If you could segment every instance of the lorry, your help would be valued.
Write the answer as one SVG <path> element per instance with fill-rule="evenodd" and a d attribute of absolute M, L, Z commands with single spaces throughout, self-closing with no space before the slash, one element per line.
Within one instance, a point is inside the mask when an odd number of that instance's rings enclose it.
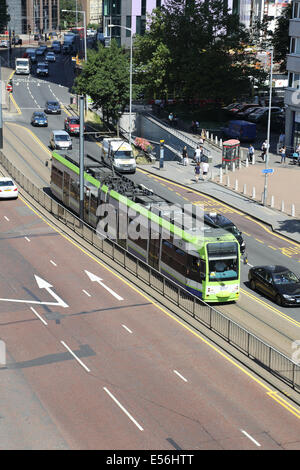
<path fill-rule="evenodd" d="M 109 167 L 113 169 L 119 173 L 136 173 L 136 161 L 133 155 L 132 148 L 130 144 L 124 140 L 119 138 L 104 138 L 102 142 L 102 146 L 100 152 L 100 157 Z"/>
<path fill-rule="evenodd" d="M 15 63 L 15 73 L 18 74 L 25 74 L 29 75 L 30 73 L 30 59 L 28 58 L 16 58 Z"/>
<path fill-rule="evenodd" d="M 71 32 L 72 33 L 65 33 L 64 35 L 64 39 L 63 46 L 62 48 L 64 53 L 68 53 L 75 52 L 76 35 L 75 34 Z"/>

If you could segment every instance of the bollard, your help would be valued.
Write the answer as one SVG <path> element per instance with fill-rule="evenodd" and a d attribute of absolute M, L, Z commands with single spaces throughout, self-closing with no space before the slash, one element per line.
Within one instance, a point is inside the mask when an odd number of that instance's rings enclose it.
<path fill-rule="evenodd" d="M 231 186 L 230 185 L 229 175 L 227 175 L 227 187 Z"/>
<path fill-rule="evenodd" d="M 235 191 L 238 191 L 238 181 L 236 178 L 235 183 Z"/>
<path fill-rule="evenodd" d="M 218 145 L 218 137 L 216 135 L 215 140 L 215 144 Z"/>
<path fill-rule="evenodd" d="M 291 209 L 291 216 L 294 217 L 295 217 L 295 206 L 296 205 L 292 204 Z"/>
<path fill-rule="evenodd" d="M 284 212 L 284 202 L 282 199 L 281 206 L 281 211 Z"/>
<path fill-rule="evenodd" d="M 243 190 L 243 194 L 246 195 L 247 193 L 246 188 L 246 184 L 244 184 Z"/>
<path fill-rule="evenodd" d="M 219 179 L 220 184 L 224 183 L 223 182 L 223 173 L 222 168 L 220 168 L 220 172 Z"/>
<path fill-rule="evenodd" d="M 253 154 L 252 159 L 252 165 L 256 164 L 255 163 L 255 154 Z"/>
<path fill-rule="evenodd" d="M 235 172 L 235 162 L 232 162 L 232 171 Z"/>
<path fill-rule="evenodd" d="M 248 168 L 249 164 L 248 157 L 246 157 L 246 166 L 245 164 L 246 168 Z"/>
<path fill-rule="evenodd" d="M 225 168 L 225 173 L 227 176 L 228 172 L 228 167 L 226 163 Z"/>
<path fill-rule="evenodd" d="M 256 195 L 255 191 L 255 187 L 253 187 L 252 192 L 252 198 L 255 199 Z"/>
<path fill-rule="evenodd" d="M 274 197 L 272 194 L 271 199 L 271 208 L 274 208 Z"/>
<path fill-rule="evenodd" d="M 222 148 L 223 145 L 222 138 L 220 140 L 220 147 Z"/>

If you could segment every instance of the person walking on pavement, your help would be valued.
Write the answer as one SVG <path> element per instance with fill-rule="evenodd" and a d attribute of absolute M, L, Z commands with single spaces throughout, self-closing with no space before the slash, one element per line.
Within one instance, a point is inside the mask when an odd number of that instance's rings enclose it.
<path fill-rule="evenodd" d="M 182 152 L 183 164 L 183 166 L 187 166 L 188 164 L 188 155 L 187 148 L 185 145 Z"/>
<path fill-rule="evenodd" d="M 200 175 L 201 168 L 200 167 L 200 163 L 201 162 L 197 161 L 194 171 L 195 173 L 195 177 L 196 183 L 198 183 Z"/>
<path fill-rule="evenodd" d="M 284 146 L 280 149 L 281 157 L 281 164 L 284 163 L 285 163 L 286 157 L 286 147 Z"/>
<path fill-rule="evenodd" d="M 168 118 L 170 126 L 174 125 L 173 124 L 173 114 L 174 113 L 170 112 Z"/>
<path fill-rule="evenodd" d="M 253 162 L 254 148 L 252 144 L 249 147 L 248 152 L 249 162 L 251 163 Z"/>
<path fill-rule="evenodd" d="M 201 160 L 201 150 L 199 146 L 197 146 L 196 150 L 195 148 L 194 158 L 196 165 L 197 163 L 198 161 L 200 164 Z"/>
<path fill-rule="evenodd" d="M 267 140 L 265 140 L 262 145 L 261 150 L 262 150 L 262 154 L 261 156 L 264 162 L 265 162 L 266 158 L 267 149 L 269 148 L 269 144 L 268 144 Z"/>
<path fill-rule="evenodd" d="M 206 181 L 209 169 L 209 163 L 205 161 L 205 162 L 202 163 L 202 171 L 203 181 Z"/>

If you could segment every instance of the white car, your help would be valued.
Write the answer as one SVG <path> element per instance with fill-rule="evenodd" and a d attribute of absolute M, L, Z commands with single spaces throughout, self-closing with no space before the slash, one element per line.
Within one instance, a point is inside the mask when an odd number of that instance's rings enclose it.
<path fill-rule="evenodd" d="M 0 199 L 17 198 L 18 196 L 18 189 L 16 185 L 13 180 L 9 177 L 0 177 Z"/>
<path fill-rule="evenodd" d="M 56 60 L 56 58 L 54 52 L 50 52 L 52 51 L 48 52 L 47 53 L 45 59 L 48 62 L 55 62 Z"/>

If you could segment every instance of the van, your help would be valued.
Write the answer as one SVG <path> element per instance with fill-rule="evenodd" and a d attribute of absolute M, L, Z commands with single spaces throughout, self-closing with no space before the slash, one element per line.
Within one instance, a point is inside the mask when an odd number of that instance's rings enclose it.
<path fill-rule="evenodd" d="M 49 145 L 52 150 L 57 149 L 64 149 L 64 150 L 68 149 L 68 150 L 72 149 L 72 141 L 69 135 L 66 131 L 62 130 L 55 130 L 51 132 Z"/>
<path fill-rule="evenodd" d="M 30 63 L 29 58 L 16 58 L 15 61 L 15 73 L 18 74 L 25 74 L 29 75 L 30 73 Z"/>
<path fill-rule="evenodd" d="M 242 120 L 232 120 L 228 122 L 228 127 L 221 128 L 224 137 L 233 139 L 237 139 L 242 142 L 247 142 L 245 141 L 254 142 L 257 134 L 256 129 L 256 124 L 254 123 Z M 254 111 L 251 115 L 255 113 Z"/>
<path fill-rule="evenodd" d="M 245 253 L 246 247 L 245 241 L 242 236 L 242 233 L 231 220 L 221 214 L 213 212 L 209 213 L 204 213 L 204 223 L 212 227 L 218 228 L 222 228 L 227 231 L 234 235 L 238 242 L 240 246 L 240 250 L 242 254 Z"/>
<path fill-rule="evenodd" d="M 103 138 L 102 145 L 100 155 L 102 160 L 111 168 L 115 170 L 120 173 L 136 173 L 136 161 L 133 155 L 132 149 L 130 144 L 122 139 L 118 138 Z"/>

